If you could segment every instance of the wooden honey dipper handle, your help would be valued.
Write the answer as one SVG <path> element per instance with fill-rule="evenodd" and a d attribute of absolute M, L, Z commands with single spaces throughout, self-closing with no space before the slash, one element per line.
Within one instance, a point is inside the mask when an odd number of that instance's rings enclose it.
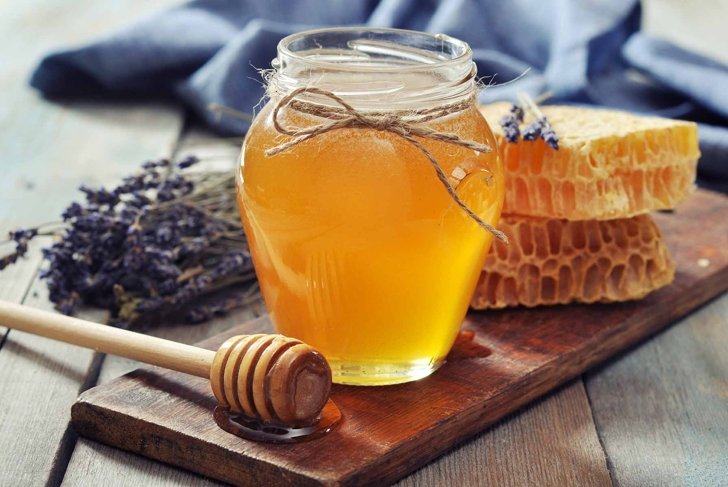
<path fill-rule="evenodd" d="M 222 345 L 217 352 L 70 317 L 0 300 L 0 325 L 107 353 L 209 379 L 215 396 L 221 405 L 255 419 L 284 425 L 301 426 L 315 421 L 328 399 L 331 386 L 331 371 L 324 357 L 313 348 L 297 340 L 279 335 L 249 335 L 232 337 Z"/>
<path fill-rule="evenodd" d="M 106 353 L 125 357 L 149 364 L 155 365 L 208 379 L 215 352 L 176 342 L 95 323 L 59 314 L 40 310 L 30 307 L 0 300 L 0 325 Z"/>

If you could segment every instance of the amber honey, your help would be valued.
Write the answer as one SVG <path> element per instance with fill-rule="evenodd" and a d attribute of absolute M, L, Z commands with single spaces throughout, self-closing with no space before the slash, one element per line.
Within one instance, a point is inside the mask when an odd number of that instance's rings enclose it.
<path fill-rule="evenodd" d="M 319 349 L 330 363 L 335 382 L 362 385 L 388 384 L 412 380 L 428 375 L 441 363 L 451 347 L 463 319 L 493 237 L 466 214 L 448 194 L 421 150 L 397 135 L 374 129 L 340 129 L 323 134 L 271 157 L 264 151 L 290 139 L 275 131 L 270 115 L 276 100 L 272 100 L 255 119 L 243 147 L 238 190 L 239 202 L 264 298 L 278 332 L 299 339 Z M 496 152 L 483 153 L 444 142 L 421 139 L 450 178 L 460 198 L 487 223 L 497 225 L 504 197 L 503 171 Z M 428 123 L 432 128 L 495 147 L 493 136 L 485 120 L 475 107 Z M 322 123 L 317 117 L 287 109 L 286 123 L 300 127 Z"/>

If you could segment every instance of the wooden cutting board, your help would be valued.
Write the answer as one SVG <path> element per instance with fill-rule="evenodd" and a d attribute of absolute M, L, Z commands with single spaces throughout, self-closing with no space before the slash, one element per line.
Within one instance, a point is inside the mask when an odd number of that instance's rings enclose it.
<path fill-rule="evenodd" d="M 143 368 L 81 394 L 72 411 L 72 423 L 81 435 L 237 485 L 377 485 L 395 481 L 427 463 L 461 441 L 618 352 L 651 335 L 728 289 L 728 198 L 701 190 L 675 212 L 655 215 L 677 263 L 676 282 L 638 302 L 602 305 L 573 305 L 531 310 L 519 309 L 471 314 L 465 321 L 462 332 L 447 362 L 435 375 L 414 383 L 376 388 L 334 386 L 332 397 L 345 417 L 335 431 L 319 439 L 293 445 L 274 445 L 250 442 L 221 431 L 211 417 L 215 404 L 205 380 L 155 368 Z M 213 350 L 230 335 L 272 330 L 268 318 L 260 318 L 202 343 Z"/>

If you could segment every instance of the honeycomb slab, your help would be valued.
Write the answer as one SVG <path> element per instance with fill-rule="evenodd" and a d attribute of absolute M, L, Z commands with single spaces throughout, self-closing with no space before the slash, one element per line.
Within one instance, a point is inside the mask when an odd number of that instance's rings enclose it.
<path fill-rule="evenodd" d="M 513 214 L 573 220 L 602 220 L 631 217 L 655 210 L 673 208 L 693 191 L 699 154 L 697 127 L 695 123 L 655 117 L 643 117 L 619 111 L 567 106 L 545 106 L 541 108 L 559 136 L 560 151 L 553 150 L 542 141 L 506 143 L 499 121 L 511 106 L 505 102 L 481 107 L 482 112 L 495 133 L 507 173 L 504 211 Z"/>
<path fill-rule="evenodd" d="M 490 309 L 521 305 L 529 307 L 577 302 L 589 303 L 621 301 L 639 299 L 656 289 L 670 283 L 674 279 L 675 267 L 656 224 L 648 215 L 605 221 L 574 221 L 507 215 L 503 215 L 499 227 L 510 238 L 510 246 L 496 241 L 488 256 L 471 303 L 474 309 Z"/>

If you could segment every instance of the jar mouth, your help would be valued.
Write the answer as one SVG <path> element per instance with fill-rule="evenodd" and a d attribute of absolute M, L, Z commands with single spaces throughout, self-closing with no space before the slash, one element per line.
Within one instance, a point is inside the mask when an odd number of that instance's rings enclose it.
<path fill-rule="evenodd" d="M 355 106 L 366 109 L 405 108 L 421 104 L 439 104 L 457 101 L 473 95 L 475 87 L 475 66 L 472 60 L 472 51 L 467 43 L 449 36 L 401 29 L 357 27 L 343 27 L 308 30 L 285 37 L 278 43 L 278 56 L 272 63 L 274 70 L 269 78 L 268 95 L 274 97 L 290 92 L 297 88 L 314 86 L 333 93 Z"/>
<path fill-rule="evenodd" d="M 285 60 L 296 60 L 327 69 L 343 69 L 360 71 L 383 72 L 417 71 L 436 70 L 471 63 L 472 53 L 470 46 L 465 42 L 450 36 L 403 29 L 354 27 L 339 27 L 308 30 L 287 36 L 278 43 L 278 59 L 274 61 L 274 67 Z"/>

